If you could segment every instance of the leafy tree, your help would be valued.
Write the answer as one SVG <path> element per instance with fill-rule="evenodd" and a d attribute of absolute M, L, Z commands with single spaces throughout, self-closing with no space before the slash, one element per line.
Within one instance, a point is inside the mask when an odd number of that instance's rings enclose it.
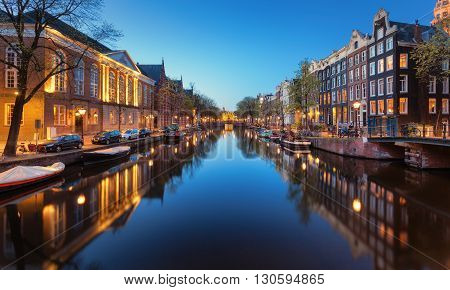
<path fill-rule="evenodd" d="M 317 100 L 317 96 L 319 92 L 319 87 L 320 83 L 317 77 L 311 70 L 311 62 L 306 59 L 300 62 L 299 67 L 294 78 L 291 82 L 289 88 L 290 104 L 288 110 L 291 111 L 299 110 L 308 117 L 309 108 L 316 106 L 318 104 Z"/>
<path fill-rule="evenodd" d="M 236 112 L 239 117 L 244 118 L 250 117 L 251 119 L 251 123 L 254 123 L 254 119 L 258 117 L 260 108 L 258 99 L 256 98 L 250 97 L 246 97 L 239 102 L 238 102 L 237 106 L 237 110 Z"/>
<path fill-rule="evenodd" d="M 87 52 L 98 45 L 100 41 L 113 41 L 122 35 L 110 25 L 105 22 L 99 13 L 100 9 L 103 5 L 103 0 L 2 0 L 0 4 L 0 21 L 2 25 L 0 31 L 0 42 L 2 46 L 12 48 L 17 55 L 17 60 L 12 61 L 7 58 L 0 58 L 0 62 L 16 70 L 18 76 L 17 93 L 9 132 L 4 154 L 8 156 L 15 156 L 24 105 L 28 103 L 44 86 L 46 82 L 54 76 L 77 68 L 80 61 Z M 85 45 L 80 49 L 75 42 L 66 43 L 55 41 L 45 33 L 47 29 L 66 23 L 76 29 L 66 27 L 67 34 Z M 45 55 L 51 55 L 55 58 L 49 62 Z M 69 54 L 64 57 L 61 56 L 60 51 Z M 44 45 L 45 41 L 50 41 L 51 45 Z M 13 37 L 7 37 L 12 33 Z"/>

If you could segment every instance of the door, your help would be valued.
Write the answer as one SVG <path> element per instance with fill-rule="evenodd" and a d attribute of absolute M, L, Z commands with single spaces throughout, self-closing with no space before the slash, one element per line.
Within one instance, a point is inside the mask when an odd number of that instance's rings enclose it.
<path fill-rule="evenodd" d="M 75 132 L 79 134 L 81 134 L 83 130 L 83 117 L 81 115 L 77 114 L 75 116 Z"/>

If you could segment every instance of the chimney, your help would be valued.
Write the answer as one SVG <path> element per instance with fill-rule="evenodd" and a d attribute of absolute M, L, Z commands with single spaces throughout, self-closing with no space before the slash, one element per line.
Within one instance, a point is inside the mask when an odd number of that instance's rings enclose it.
<path fill-rule="evenodd" d="M 415 21 L 414 34 L 414 38 L 417 44 L 418 43 L 419 43 L 423 41 L 422 37 L 422 33 L 421 28 L 419 25 L 419 21 L 417 20 Z"/>

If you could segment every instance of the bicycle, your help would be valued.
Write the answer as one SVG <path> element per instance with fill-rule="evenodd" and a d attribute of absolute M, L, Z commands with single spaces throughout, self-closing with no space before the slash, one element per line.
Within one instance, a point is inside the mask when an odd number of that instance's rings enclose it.
<path fill-rule="evenodd" d="M 401 127 L 401 132 L 402 137 L 420 137 L 421 135 L 421 131 L 413 124 L 406 124 Z"/>

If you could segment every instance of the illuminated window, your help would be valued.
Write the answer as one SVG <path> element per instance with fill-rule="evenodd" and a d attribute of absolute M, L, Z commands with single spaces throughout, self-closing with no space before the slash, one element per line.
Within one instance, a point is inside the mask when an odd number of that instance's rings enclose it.
<path fill-rule="evenodd" d="M 13 66 L 19 67 L 21 64 L 20 56 L 18 54 L 18 49 L 17 45 L 13 44 L 13 45 L 7 48 L 6 51 L 6 55 L 5 57 L 8 64 L 5 65 L 6 82 L 5 87 L 8 88 L 17 88 L 17 83 L 18 79 L 17 78 L 18 74 L 17 73 L 17 69 Z"/>
<path fill-rule="evenodd" d="M 54 76 L 54 81 L 55 91 L 58 92 L 65 92 L 66 90 L 66 73 L 64 70 L 66 69 L 65 56 L 63 52 L 61 51 L 57 51 L 54 56 L 53 60 L 54 68 L 56 68 L 56 72 L 57 72 Z"/>
<path fill-rule="evenodd" d="M 385 66 L 384 59 L 380 59 L 379 61 L 378 59 L 378 72 L 379 74 L 384 72 L 385 68 Z"/>
<path fill-rule="evenodd" d="M 10 126 L 11 124 L 14 108 L 15 105 L 12 103 L 9 103 L 5 104 L 5 126 Z M 21 125 L 23 125 L 24 121 L 24 110 L 22 113 Z"/>
<path fill-rule="evenodd" d="M 117 121 L 115 111 L 110 111 L 109 114 L 109 121 L 111 125 L 116 125 L 117 123 Z"/>
<path fill-rule="evenodd" d="M 125 104 L 126 100 L 126 98 L 125 91 L 126 93 L 125 86 L 125 80 L 123 76 L 121 74 L 119 77 L 119 97 L 120 103 Z"/>
<path fill-rule="evenodd" d="M 109 75 L 109 101 L 112 102 L 117 102 L 116 89 L 116 77 L 114 72 L 110 72 Z"/>
<path fill-rule="evenodd" d="M 98 109 L 96 108 L 91 108 L 90 111 L 90 115 L 89 117 L 91 126 L 92 125 L 97 125 L 99 120 L 99 116 Z"/>
<path fill-rule="evenodd" d="M 409 68 L 408 67 L 408 54 L 404 53 L 400 54 L 400 68 L 405 69 Z"/>
<path fill-rule="evenodd" d="M 394 113 L 394 100 L 391 98 L 386 100 L 387 104 L 387 114 L 390 115 Z"/>
<path fill-rule="evenodd" d="M 378 100 L 378 115 L 384 115 L 385 111 L 385 107 L 384 100 Z"/>
<path fill-rule="evenodd" d="M 436 114 L 436 99 L 434 98 L 429 98 L 429 113 L 432 114 Z"/>
<path fill-rule="evenodd" d="M 54 105 L 53 108 L 54 126 L 62 126 L 66 125 L 66 106 L 62 105 Z"/>
<path fill-rule="evenodd" d="M 399 98 L 399 113 L 403 115 L 409 114 L 408 113 L 408 98 Z"/>
<path fill-rule="evenodd" d="M 447 98 L 443 98 L 442 101 L 442 113 L 445 114 L 449 114 L 449 99 Z"/>
<path fill-rule="evenodd" d="M 128 79 L 128 98 L 127 102 L 129 105 L 134 104 L 133 99 L 134 93 L 133 88 L 134 90 L 133 80 L 130 76 Z"/>
<path fill-rule="evenodd" d="M 376 115 L 376 101 L 370 101 L 370 115 Z"/>
<path fill-rule="evenodd" d="M 393 55 L 391 55 L 387 57 L 386 60 L 386 71 L 394 70 L 393 69 Z"/>

